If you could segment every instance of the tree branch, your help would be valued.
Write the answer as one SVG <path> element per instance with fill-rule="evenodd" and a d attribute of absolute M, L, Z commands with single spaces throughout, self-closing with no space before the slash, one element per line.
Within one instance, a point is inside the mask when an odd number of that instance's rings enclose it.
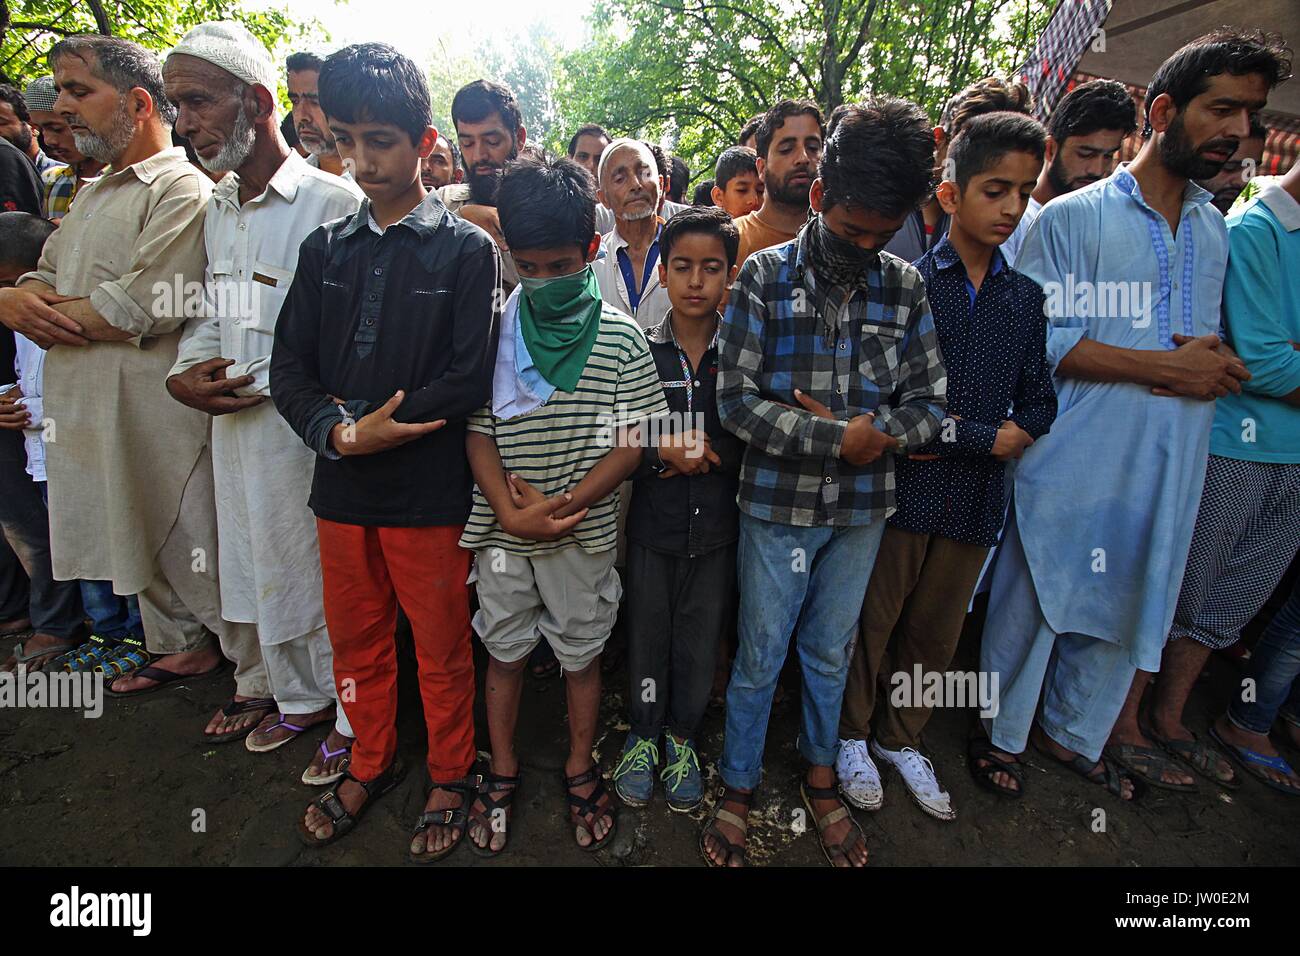
<path fill-rule="evenodd" d="M 858 56 L 870 33 L 871 24 L 878 4 L 878 0 L 868 0 L 858 33 L 848 52 L 840 62 L 839 67 L 842 75 L 851 66 Z"/>

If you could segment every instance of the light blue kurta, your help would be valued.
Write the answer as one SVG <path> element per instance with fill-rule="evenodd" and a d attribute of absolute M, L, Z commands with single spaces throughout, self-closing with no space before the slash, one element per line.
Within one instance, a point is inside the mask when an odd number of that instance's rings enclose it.
<path fill-rule="evenodd" d="M 1175 608 L 1202 490 L 1215 402 L 1155 396 L 1147 386 L 1056 377 L 1059 412 L 1051 431 L 1028 450 L 1014 472 L 1014 505 L 1025 552 L 1045 620 L 1054 631 L 1079 633 L 1127 647 L 1135 667 L 1156 672 Z M 1228 251 L 1226 228 L 1207 191 L 1188 183 L 1175 237 L 1165 219 L 1144 202 L 1137 182 L 1124 165 L 1109 178 L 1049 202 L 1029 231 L 1015 266 L 1044 286 L 1049 314 L 1048 358 L 1054 365 L 1084 338 L 1127 349 L 1169 349 L 1173 334 L 1202 335 L 1219 332 L 1221 296 Z"/>

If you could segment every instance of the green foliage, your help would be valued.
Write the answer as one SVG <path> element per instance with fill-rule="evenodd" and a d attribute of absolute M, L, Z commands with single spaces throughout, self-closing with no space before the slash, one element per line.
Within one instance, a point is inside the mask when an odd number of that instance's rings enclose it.
<path fill-rule="evenodd" d="M 688 161 L 694 179 L 707 178 L 713 160 L 748 120 L 782 97 L 811 98 L 827 112 L 870 91 L 912 98 L 936 118 L 945 99 L 978 77 L 1015 68 L 1051 16 L 1053 0 L 599 0 L 589 18 L 591 41 L 560 59 L 556 96 L 564 130 L 594 121 L 617 133 L 660 140 Z"/>
<path fill-rule="evenodd" d="M 451 122 L 451 102 L 458 88 L 479 78 L 503 83 L 511 88 L 519 104 L 529 142 L 549 143 L 558 133 L 559 107 L 555 98 L 556 87 L 554 73 L 560 47 L 552 32 L 540 22 L 534 22 L 524 29 L 497 30 L 476 45 L 473 53 L 454 56 L 443 46 L 434 56 L 429 68 L 429 80 L 435 128 L 454 139 L 454 128 Z"/>
<path fill-rule="evenodd" d="M 308 43 L 325 37 L 316 20 L 302 21 L 293 17 L 287 7 L 253 11 L 244 8 L 239 0 L 37 0 L 0 0 L 0 71 L 19 84 L 49 72 L 45 57 L 50 47 L 63 36 L 78 33 L 105 33 L 130 39 L 161 54 L 172 47 L 190 27 L 209 20 L 232 19 L 240 21 L 275 51 L 281 44 Z"/>

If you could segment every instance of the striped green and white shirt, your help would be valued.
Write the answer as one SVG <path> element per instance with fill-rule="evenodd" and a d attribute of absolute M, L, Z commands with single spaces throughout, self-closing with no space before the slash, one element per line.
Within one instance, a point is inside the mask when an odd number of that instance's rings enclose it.
<path fill-rule="evenodd" d="M 522 416 L 502 421 L 493 415 L 490 403 L 472 414 L 467 421 L 467 430 L 493 436 L 506 472 L 515 473 L 548 497 L 570 490 L 612 449 L 618 427 L 665 414 L 668 410 L 656 368 L 643 333 L 632 319 L 607 305 L 603 308 L 593 350 L 573 393 L 557 390 L 543 406 Z M 618 489 L 591 506 L 586 518 L 568 535 L 555 541 L 538 542 L 515 537 L 503 531 L 485 497 L 475 486 L 471 513 L 460 541 L 461 547 L 474 550 L 497 546 L 510 553 L 534 555 L 577 545 L 594 554 L 615 548 L 620 505 Z"/>

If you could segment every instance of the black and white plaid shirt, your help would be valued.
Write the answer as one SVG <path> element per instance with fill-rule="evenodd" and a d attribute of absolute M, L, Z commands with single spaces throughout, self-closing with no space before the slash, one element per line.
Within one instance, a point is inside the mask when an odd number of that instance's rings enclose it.
<path fill-rule="evenodd" d="M 717 395 L 722 424 L 748 444 L 742 466 L 738 504 L 745 513 L 760 519 L 797 526 L 860 526 L 889 516 L 895 508 L 895 454 L 887 453 L 869 466 L 856 467 L 838 458 L 847 422 L 856 416 L 874 411 L 876 426 L 900 441 L 896 455 L 917 451 L 936 436 L 945 409 L 947 376 L 922 278 L 912 265 L 884 252 L 868 272 L 867 288 L 819 288 L 807 252 L 804 230 L 794 241 L 754 253 L 745 262 L 734 285 L 721 329 Z M 796 388 L 830 408 L 836 419 L 820 418 L 800 407 L 793 393 Z"/>

